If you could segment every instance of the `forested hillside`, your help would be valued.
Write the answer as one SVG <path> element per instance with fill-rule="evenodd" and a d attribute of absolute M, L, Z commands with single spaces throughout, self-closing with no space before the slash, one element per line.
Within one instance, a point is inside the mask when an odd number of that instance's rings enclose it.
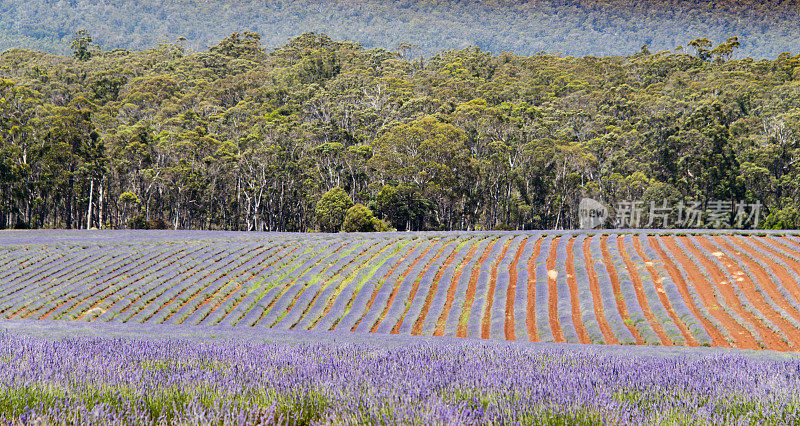
<path fill-rule="evenodd" d="M 761 202 L 768 217 L 760 227 L 798 227 L 800 202 L 800 57 L 784 54 L 772 60 L 736 59 L 736 39 L 714 46 L 700 39 L 686 53 L 641 53 L 617 58 L 497 55 L 474 48 L 444 52 L 427 59 L 406 59 L 399 53 L 336 41 L 320 34 L 304 34 L 272 52 L 263 50 L 257 33 L 233 34 L 206 52 L 194 52 L 173 43 L 142 51 L 95 51 L 85 33 L 76 36 L 73 57 L 11 49 L 0 56 L 0 189 L 3 227 L 161 227 L 246 230 L 342 230 L 381 229 L 384 223 L 399 230 L 575 228 L 577 203 L 583 195 L 612 204 L 621 200 L 708 202 L 718 200 Z"/>
<path fill-rule="evenodd" d="M 68 54 L 72 34 L 81 27 L 90 30 L 104 50 L 120 48 L 141 50 L 185 37 L 184 45 L 195 50 L 205 51 L 233 32 L 252 31 L 262 34 L 265 47 L 273 48 L 284 44 L 291 38 L 310 31 L 326 33 L 335 39 L 357 42 L 368 48 L 394 49 L 401 42 L 416 44 L 422 49 L 416 53 L 431 56 L 445 49 L 461 49 L 473 45 L 495 53 L 508 51 L 521 55 L 531 55 L 541 51 L 579 56 L 627 55 L 638 51 L 642 45 L 649 45 L 651 51 L 671 50 L 704 36 L 719 44 L 731 35 L 742 39 L 742 56 L 774 59 L 782 52 L 795 50 L 800 42 L 800 5 L 797 0 L 722 0 L 710 1 L 688 0 L 426 0 L 214 0 L 109 0 L 99 1 L 77 0 L 0 0 L 0 51 L 11 48 L 25 48 L 59 54 Z"/>

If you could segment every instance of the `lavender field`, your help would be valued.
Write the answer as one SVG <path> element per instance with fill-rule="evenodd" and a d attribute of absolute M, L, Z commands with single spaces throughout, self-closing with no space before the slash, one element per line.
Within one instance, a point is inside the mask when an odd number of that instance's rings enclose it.
<path fill-rule="evenodd" d="M 354 333 L 330 334 L 316 342 L 265 342 L 233 336 L 215 341 L 169 338 L 165 339 L 35 336 L 5 331 L 0 332 L 0 422 L 9 423 L 149 424 L 343 424 L 463 424 L 509 423 L 536 424 L 793 424 L 800 415 L 800 359 L 786 355 L 756 356 L 724 349 L 624 350 L 594 346 L 491 342 L 469 339 L 447 340 L 445 345 L 430 339 L 394 342 L 395 336 L 376 337 L 370 341 L 347 338 Z"/>
<path fill-rule="evenodd" d="M 800 239 L 791 233 L 611 233 L 525 232 L 325 234 L 304 235 L 197 232 L 106 232 L 37 231 L 0 233 L 0 423 L 23 424 L 671 424 L 794 424 L 800 411 Z"/>
<path fill-rule="evenodd" d="M 243 327 L 279 330 L 347 331 L 420 336 L 448 336 L 537 342 L 677 346 L 710 346 L 797 351 L 800 344 L 800 238 L 790 233 L 663 232 L 659 233 L 506 232 L 331 234 L 290 234 L 176 231 L 8 231 L 0 233 L 0 318 L 127 324 L 162 324 Z"/>

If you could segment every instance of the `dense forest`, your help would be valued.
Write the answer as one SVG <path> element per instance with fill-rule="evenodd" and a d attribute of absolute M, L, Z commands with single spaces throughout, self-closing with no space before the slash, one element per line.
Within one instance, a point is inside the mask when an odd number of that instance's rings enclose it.
<path fill-rule="evenodd" d="M 795 51 L 800 42 L 800 2 L 796 0 L 712 0 L 389 0 L 24 0 L 0 0 L 0 52 L 13 47 L 68 55 L 72 36 L 76 29 L 87 28 L 94 36 L 95 41 L 105 50 L 122 49 L 143 50 L 161 43 L 173 43 L 180 39 L 184 47 L 203 52 L 235 31 L 260 32 L 263 45 L 270 49 L 283 45 L 291 38 L 310 31 L 360 43 L 367 48 L 395 49 L 402 42 L 419 46 L 419 51 L 410 53 L 429 57 L 445 49 L 462 49 L 472 45 L 497 54 L 503 51 L 529 56 L 541 51 L 578 56 L 608 56 L 633 54 L 646 44 L 652 51 L 673 50 L 703 36 L 719 44 L 730 36 L 738 36 L 742 41 L 740 56 L 773 59 L 784 51 Z"/>
<path fill-rule="evenodd" d="M 716 200 L 762 202 L 766 218 L 761 227 L 799 227 L 800 219 L 800 57 L 783 54 L 772 60 L 734 59 L 739 40 L 733 37 L 716 46 L 706 39 L 693 40 L 684 53 L 641 51 L 630 56 L 586 57 L 494 55 L 475 47 L 445 51 L 426 59 L 334 40 L 322 34 L 307 33 L 268 53 L 256 32 L 235 33 L 203 53 L 168 43 L 144 51 L 98 50 L 85 30 L 74 35 L 71 57 L 14 49 L 0 54 L 0 227 L 115 227 L 303 231 L 310 230 L 369 229 L 546 229 L 575 227 L 579 198 L 590 197 L 612 205 L 619 200 L 710 202 Z"/>

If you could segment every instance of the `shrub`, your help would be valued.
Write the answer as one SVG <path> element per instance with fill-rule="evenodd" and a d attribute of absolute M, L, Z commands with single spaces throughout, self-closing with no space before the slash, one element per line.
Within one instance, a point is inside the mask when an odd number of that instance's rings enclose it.
<path fill-rule="evenodd" d="M 317 221 L 322 232 L 338 232 L 344 222 L 347 211 L 354 205 L 348 194 L 341 188 L 337 187 L 325 193 L 317 204 L 315 211 Z"/>
<path fill-rule="evenodd" d="M 362 204 L 356 204 L 348 209 L 341 229 L 345 232 L 378 232 L 387 231 L 388 229 L 387 225 L 382 221 L 374 217 L 374 216 L 371 210 Z"/>

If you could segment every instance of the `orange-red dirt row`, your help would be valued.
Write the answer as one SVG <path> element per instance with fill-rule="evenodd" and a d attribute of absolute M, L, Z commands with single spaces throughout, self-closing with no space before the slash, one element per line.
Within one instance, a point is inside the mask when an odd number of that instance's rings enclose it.
<path fill-rule="evenodd" d="M 286 234 L 179 232 L 124 233 L 111 231 L 78 232 L 36 231 L 25 234 L 10 232 L 0 236 L 0 318 L 63 321 L 167 323 L 324 330 L 341 329 L 363 332 L 519 340 L 606 344 L 649 344 L 671 346 L 715 346 L 800 352 L 800 238 L 791 233 L 658 232 L 650 233 L 582 233 L 571 231 L 341 234 Z"/>

